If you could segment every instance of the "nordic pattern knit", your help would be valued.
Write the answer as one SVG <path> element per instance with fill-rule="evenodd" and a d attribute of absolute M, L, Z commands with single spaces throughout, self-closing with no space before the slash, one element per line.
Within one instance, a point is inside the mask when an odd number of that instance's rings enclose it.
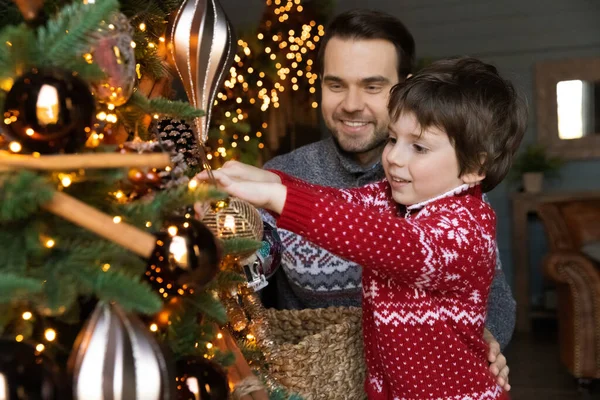
<path fill-rule="evenodd" d="M 346 260 L 310 242 L 300 235 L 278 227 L 278 232 L 284 247 L 280 268 L 271 279 L 269 292 L 262 291 L 263 296 L 268 296 L 265 302 L 281 309 L 292 309 L 315 308 L 334 306 L 361 306 L 361 266 L 351 261 Z M 265 164 L 264 168 L 278 170 L 314 184 L 344 188 L 359 187 L 385 178 L 380 161 L 369 167 L 361 166 L 354 161 L 351 156 L 341 151 L 331 137 L 302 147 L 290 153 L 276 157 Z M 499 257 L 497 257 L 496 272 L 491 291 L 486 326 L 504 349 L 510 340 L 515 325 L 516 305 L 504 275 Z M 263 213 L 264 220 L 275 226 L 275 221 L 269 214 Z"/>
<path fill-rule="evenodd" d="M 282 212 L 278 219 L 278 226 L 300 234 L 320 246 L 363 266 L 363 331 L 367 369 L 366 392 L 371 400 L 416 399 L 475 400 L 509 399 L 489 371 L 486 358 L 488 347 L 482 338 L 486 313 L 486 305 L 496 263 L 495 230 L 495 214 L 489 205 L 482 201 L 479 185 L 470 189 L 466 185 L 435 199 L 406 208 L 406 213 L 392 200 L 390 188 L 385 180 L 360 188 L 343 190 L 313 186 L 279 172 L 283 184 L 287 186 L 287 198 Z"/>

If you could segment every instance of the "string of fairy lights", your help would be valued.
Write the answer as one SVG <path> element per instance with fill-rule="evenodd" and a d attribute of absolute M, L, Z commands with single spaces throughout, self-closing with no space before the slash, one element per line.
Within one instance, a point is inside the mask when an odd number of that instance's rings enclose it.
<path fill-rule="evenodd" d="M 314 55 L 317 45 L 324 33 L 324 27 L 313 20 L 303 25 L 300 30 L 291 29 L 286 32 L 282 28 L 276 29 L 272 20 L 266 20 L 262 30 L 255 34 L 259 44 L 253 51 L 251 44 L 241 38 L 237 42 L 239 50 L 229 71 L 229 75 L 224 84 L 223 90 L 218 93 L 213 105 L 217 107 L 220 103 L 235 104 L 235 110 L 225 110 L 222 119 L 214 115 L 216 120 L 227 121 L 233 125 L 234 132 L 230 133 L 224 123 L 218 125 L 219 135 L 216 149 L 207 155 L 208 160 L 215 158 L 227 159 L 231 154 L 225 146 L 225 136 L 231 135 L 230 147 L 235 148 L 240 145 L 240 141 L 247 142 L 251 141 L 253 135 L 257 140 L 258 149 L 264 149 L 264 132 L 269 126 L 264 117 L 262 123 L 251 126 L 252 132 L 239 135 L 236 125 L 249 118 L 248 109 L 259 107 L 264 114 L 271 107 L 277 109 L 281 106 L 280 95 L 287 90 L 295 91 L 307 90 L 311 97 L 311 108 L 318 108 L 315 85 L 318 75 L 314 70 Z M 292 13 L 302 14 L 304 10 L 301 0 L 290 0 L 286 2 L 279 0 L 266 0 L 266 6 L 272 10 L 274 18 L 281 23 L 288 21 Z M 260 66 L 255 61 L 262 58 L 270 62 Z M 276 72 L 274 76 L 266 73 L 274 68 Z"/>

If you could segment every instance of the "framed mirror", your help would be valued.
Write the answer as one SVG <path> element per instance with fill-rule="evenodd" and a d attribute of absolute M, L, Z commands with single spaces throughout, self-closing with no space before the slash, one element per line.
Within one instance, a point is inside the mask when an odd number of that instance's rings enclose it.
<path fill-rule="evenodd" d="M 600 157 L 600 57 L 546 61 L 536 64 L 535 69 L 535 85 L 537 117 L 537 133 L 539 142 L 546 147 L 551 154 L 557 155 L 565 159 L 587 159 Z"/>

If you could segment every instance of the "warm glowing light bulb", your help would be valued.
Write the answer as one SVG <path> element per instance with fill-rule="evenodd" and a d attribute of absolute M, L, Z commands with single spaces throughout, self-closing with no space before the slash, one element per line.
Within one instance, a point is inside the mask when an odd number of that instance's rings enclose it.
<path fill-rule="evenodd" d="M 27 311 L 22 314 L 22 318 L 25 320 L 30 320 L 32 317 L 33 316 L 31 312 Z"/>
<path fill-rule="evenodd" d="M 51 239 L 48 239 L 45 244 L 45 245 L 47 248 L 51 248 L 55 245 L 55 241 Z"/>
<path fill-rule="evenodd" d="M 213 347 L 213 344 L 209 342 L 209 343 L 206 344 L 206 346 L 209 350 L 210 349 Z"/>
<path fill-rule="evenodd" d="M 193 179 L 189 181 L 188 186 L 189 189 L 192 190 L 196 189 L 198 186 L 198 181 L 194 179 Z"/>
<path fill-rule="evenodd" d="M 158 330 L 158 328 L 157 324 L 154 323 L 150 325 L 150 331 L 155 332 L 159 331 Z"/>
<path fill-rule="evenodd" d="M 45 347 L 44 345 L 40 343 L 40 344 L 37 345 L 36 348 L 37 351 L 40 352 L 44 351 Z"/>
<path fill-rule="evenodd" d="M 64 188 L 69 187 L 72 183 L 72 179 L 68 176 L 63 176 L 61 179 L 61 183 Z"/>
<path fill-rule="evenodd" d="M 57 335 L 56 331 L 53 329 L 49 328 L 45 330 L 44 335 L 47 341 L 51 342 L 55 340 Z"/>
<path fill-rule="evenodd" d="M 113 222 L 116 224 L 120 223 L 122 221 L 122 217 L 118 216 L 116 216 L 113 218 Z"/>
<path fill-rule="evenodd" d="M 11 152 L 17 153 L 21 151 L 22 150 L 22 146 L 17 142 L 13 142 L 15 141 L 11 142 L 10 141 L 9 148 Z"/>

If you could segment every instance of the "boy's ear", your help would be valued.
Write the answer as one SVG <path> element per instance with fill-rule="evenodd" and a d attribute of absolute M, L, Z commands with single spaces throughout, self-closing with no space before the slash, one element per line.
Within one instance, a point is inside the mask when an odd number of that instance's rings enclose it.
<path fill-rule="evenodd" d="M 466 173 L 461 176 L 461 179 L 463 183 L 468 184 L 473 184 L 478 183 L 484 180 L 486 176 L 485 173 L 473 172 L 469 173 Z"/>
<path fill-rule="evenodd" d="M 486 153 L 481 152 L 479 155 L 480 168 L 479 171 L 471 172 L 463 174 L 460 178 L 464 183 L 469 184 L 473 184 L 478 183 L 484 180 L 486 175 L 483 171 L 482 173 L 483 168 L 482 168 L 485 162 L 487 157 Z"/>

